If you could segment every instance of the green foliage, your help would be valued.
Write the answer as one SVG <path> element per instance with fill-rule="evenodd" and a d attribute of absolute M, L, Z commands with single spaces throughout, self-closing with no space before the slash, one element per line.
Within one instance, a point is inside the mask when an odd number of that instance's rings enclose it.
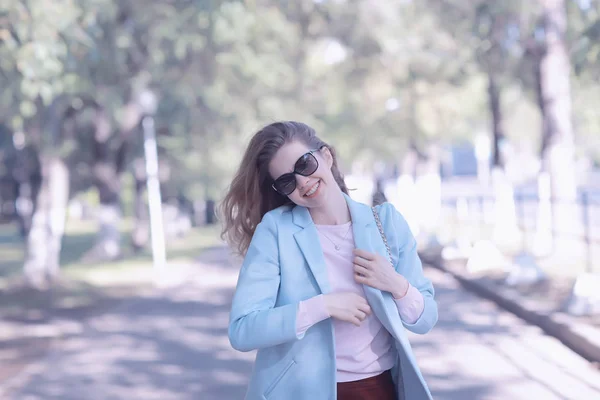
<path fill-rule="evenodd" d="M 398 161 L 409 140 L 423 147 L 431 141 L 448 142 L 490 130 L 485 76 L 492 71 L 510 97 L 505 101 L 507 136 L 516 140 L 525 135 L 534 140 L 539 134 L 539 118 L 536 113 L 528 51 L 538 23 L 538 2 L 475 0 L 379 1 L 280 1 L 276 0 L 226 1 L 149 0 L 142 3 L 131 0 L 0 0 L 0 120 L 15 129 L 24 129 L 33 142 L 56 144 L 33 135 L 35 124 L 45 127 L 79 96 L 89 96 L 107 109 L 115 130 L 126 123 L 126 105 L 147 87 L 157 92 L 160 102 L 156 117 L 162 154 L 172 166 L 171 182 L 190 196 L 219 196 L 237 165 L 249 137 L 262 125 L 280 119 L 299 119 L 314 125 L 322 136 L 338 148 L 342 162 L 349 172 L 353 162 Z M 600 48 L 598 1 L 586 8 L 574 1 L 569 3 L 569 32 L 576 82 L 573 86 L 575 103 L 574 112 L 582 149 L 593 142 L 600 124 L 592 106 L 597 102 Z M 66 153 L 89 152 L 89 120 L 82 116 L 78 141 L 69 143 Z M 142 144 L 138 136 L 131 156 L 142 154 Z"/>

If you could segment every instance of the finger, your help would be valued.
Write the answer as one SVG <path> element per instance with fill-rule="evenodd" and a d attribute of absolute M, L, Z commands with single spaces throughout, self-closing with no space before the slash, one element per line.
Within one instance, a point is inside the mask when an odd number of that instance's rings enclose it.
<path fill-rule="evenodd" d="M 355 294 L 356 298 L 356 304 L 364 306 L 364 305 L 368 305 L 368 304 L 367 300 L 363 297 L 357 294 Z"/>
<path fill-rule="evenodd" d="M 366 319 L 367 314 L 359 309 L 357 309 L 355 315 L 360 321 L 364 321 L 365 317 Z"/>
<path fill-rule="evenodd" d="M 357 317 L 353 317 L 350 322 L 357 326 L 360 326 L 361 322 Z"/>
<path fill-rule="evenodd" d="M 362 304 L 358 306 L 359 310 L 360 310 L 365 313 L 365 314 L 370 315 L 371 311 L 371 309 L 369 305 L 367 304 Z"/>
<path fill-rule="evenodd" d="M 376 289 L 384 291 L 386 286 L 379 281 L 380 280 L 370 279 L 366 284 L 371 287 Z"/>
<path fill-rule="evenodd" d="M 354 257 L 354 263 L 362 266 L 367 268 L 371 265 L 371 261 L 368 260 L 364 258 L 360 257 L 356 256 L 358 257 Z"/>
<path fill-rule="evenodd" d="M 363 266 L 358 264 L 354 264 L 354 269 L 355 273 L 359 274 L 363 276 L 367 276 L 370 274 L 370 270 L 367 268 Z"/>
<path fill-rule="evenodd" d="M 366 284 L 368 283 L 368 279 L 367 277 L 357 273 L 355 273 L 354 276 L 355 282 L 362 284 Z"/>
<path fill-rule="evenodd" d="M 351 294 L 353 298 L 350 300 L 357 302 L 361 302 L 366 300 L 363 297 L 356 293 L 352 292 Z"/>
<path fill-rule="evenodd" d="M 377 280 L 371 277 L 367 277 L 359 275 L 360 274 L 355 273 L 354 276 L 355 282 L 369 286 L 376 289 L 383 290 L 384 290 L 384 285 L 380 284 Z"/>
<path fill-rule="evenodd" d="M 371 260 L 371 261 L 375 259 L 376 255 L 375 253 L 372 253 L 368 251 L 359 249 L 355 249 L 354 252 L 355 255 L 365 259 L 367 260 Z"/>

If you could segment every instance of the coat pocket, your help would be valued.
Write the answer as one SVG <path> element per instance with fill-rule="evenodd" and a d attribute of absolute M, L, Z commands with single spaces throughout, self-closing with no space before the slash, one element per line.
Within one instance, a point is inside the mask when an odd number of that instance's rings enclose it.
<path fill-rule="evenodd" d="M 281 381 L 289 372 L 296 363 L 295 360 L 291 360 L 283 369 L 269 386 L 264 393 L 264 397 L 268 400 L 272 393 L 277 387 Z"/>

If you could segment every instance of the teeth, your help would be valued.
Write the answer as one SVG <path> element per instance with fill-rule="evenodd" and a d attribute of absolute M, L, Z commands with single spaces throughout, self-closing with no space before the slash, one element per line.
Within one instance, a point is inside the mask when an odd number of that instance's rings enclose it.
<path fill-rule="evenodd" d="M 320 182 L 317 182 L 317 184 L 315 184 L 311 190 L 305 194 L 306 197 L 310 196 L 314 194 L 318 188 L 320 184 Z"/>

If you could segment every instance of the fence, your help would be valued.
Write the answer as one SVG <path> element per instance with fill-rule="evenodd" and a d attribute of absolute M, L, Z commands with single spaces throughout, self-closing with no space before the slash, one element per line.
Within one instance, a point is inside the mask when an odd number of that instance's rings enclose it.
<path fill-rule="evenodd" d="M 515 193 L 512 197 L 513 203 L 508 205 L 509 211 L 503 214 L 506 219 L 513 215 L 515 228 L 519 236 L 511 238 L 517 243 L 518 251 L 526 251 L 541 256 L 549 256 L 561 249 L 572 257 L 573 263 L 583 263 L 584 272 L 600 272 L 599 266 L 594 264 L 600 255 L 600 192 L 588 191 L 579 192 L 576 201 L 568 202 L 528 193 Z M 454 239 L 458 238 L 471 243 L 483 238 L 489 238 L 498 223 L 509 223 L 509 221 L 501 221 L 502 215 L 499 214 L 497 197 L 490 195 L 449 196 L 442 200 L 443 214 L 455 218 L 452 227 Z"/>

